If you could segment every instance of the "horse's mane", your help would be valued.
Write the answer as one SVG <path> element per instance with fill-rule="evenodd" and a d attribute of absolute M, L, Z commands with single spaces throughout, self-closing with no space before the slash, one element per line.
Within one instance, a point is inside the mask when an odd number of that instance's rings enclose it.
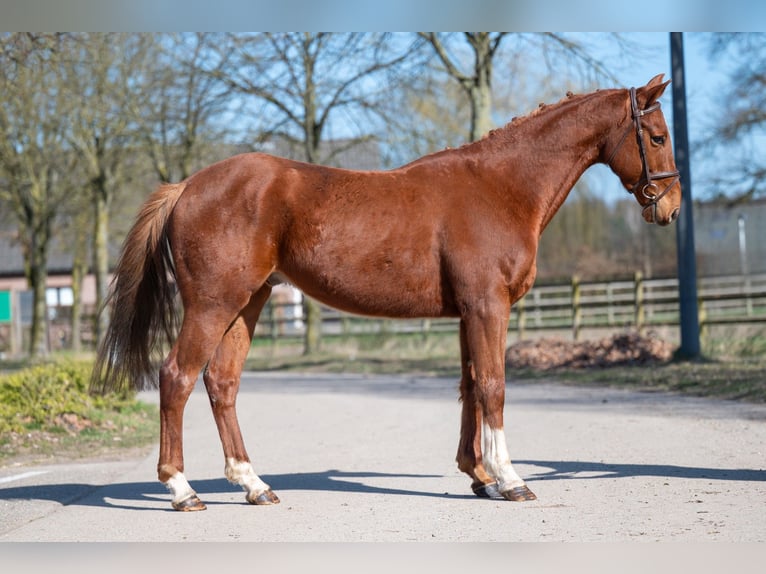
<path fill-rule="evenodd" d="M 521 116 L 516 116 L 504 125 L 493 129 L 488 132 L 481 138 L 472 142 L 467 142 L 455 148 L 447 148 L 433 152 L 415 160 L 407 165 L 411 165 L 418 162 L 443 155 L 474 148 L 483 143 L 501 136 L 505 136 L 518 130 L 532 120 L 540 118 L 557 111 L 564 107 L 572 104 L 581 102 L 597 95 L 602 95 L 609 90 L 597 90 L 592 92 L 576 94 L 568 90 L 564 97 L 552 104 L 540 103 L 537 108 L 526 114 Z"/>
<path fill-rule="evenodd" d="M 584 94 L 575 94 L 570 91 L 568 91 L 565 96 L 558 101 L 552 104 L 549 104 L 542 102 L 534 109 L 530 112 L 522 116 L 513 117 L 504 127 L 512 125 L 518 126 L 538 116 L 555 111 L 564 105 L 569 103 L 578 102 L 594 94 L 595 92 Z"/>

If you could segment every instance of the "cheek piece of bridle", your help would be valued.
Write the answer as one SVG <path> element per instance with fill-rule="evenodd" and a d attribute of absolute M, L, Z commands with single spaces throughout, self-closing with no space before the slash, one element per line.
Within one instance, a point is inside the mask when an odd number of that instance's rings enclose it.
<path fill-rule="evenodd" d="M 664 197 L 680 178 L 679 171 L 657 172 L 651 172 L 648 164 L 641 120 L 643 116 L 660 109 L 660 103 L 656 102 L 644 110 L 639 110 L 638 107 L 635 88 L 630 88 L 630 94 L 632 119 L 637 139 L 638 147 L 642 164 L 643 174 L 637 183 L 628 192 L 635 195 L 638 191 L 650 202 L 643 206 L 642 214 L 648 209 L 652 208 L 652 222 L 656 222 L 657 203 Z M 609 165 L 631 131 L 629 126 L 611 154 L 607 164 Z M 673 178 L 661 193 L 658 186 L 653 180 Z"/>

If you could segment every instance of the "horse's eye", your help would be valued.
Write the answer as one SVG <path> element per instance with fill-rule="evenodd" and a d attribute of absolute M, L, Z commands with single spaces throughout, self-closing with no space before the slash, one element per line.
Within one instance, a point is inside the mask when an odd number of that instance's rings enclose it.
<path fill-rule="evenodd" d="M 658 145 L 662 145 L 666 142 L 666 137 L 663 135 L 658 135 L 656 136 L 651 136 L 651 141 L 656 144 Z"/>

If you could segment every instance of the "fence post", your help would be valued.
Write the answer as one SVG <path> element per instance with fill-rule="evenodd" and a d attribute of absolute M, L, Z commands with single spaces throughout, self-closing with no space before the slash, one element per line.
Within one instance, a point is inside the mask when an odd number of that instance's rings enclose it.
<path fill-rule="evenodd" d="M 581 295 L 580 288 L 580 281 L 578 275 L 573 275 L 572 278 L 571 289 L 572 297 L 572 318 L 573 340 L 577 341 L 579 338 L 581 326 L 581 322 L 582 310 L 580 304 Z"/>
<path fill-rule="evenodd" d="M 614 288 L 613 283 L 609 282 L 606 287 L 607 305 L 607 323 L 610 327 L 614 325 Z"/>
<path fill-rule="evenodd" d="M 274 301 L 270 299 L 268 303 L 268 317 L 270 336 L 273 342 L 275 342 L 279 336 L 279 326 L 277 318 L 276 305 Z"/>
<path fill-rule="evenodd" d="M 702 296 L 698 296 L 697 302 L 698 312 L 699 335 L 701 340 L 704 340 L 707 334 L 707 326 L 705 305 L 704 300 Z"/>
<path fill-rule="evenodd" d="M 634 277 L 634 321 L 636 330 L 641 333 L 643 329 L 645 321 L 645 308 L 643 282 L 643 275 L 641 271 L 636 271 Z"/>
<path fill-rule="evenodd" d="M 534 323 L 535 327 L 542 327 L 543 322 L 542 317 L 541 304 L 540 306 L 541 301 L 540 294 L 539 290 L 535 289 L 531 291 L 534 305 Z"/>

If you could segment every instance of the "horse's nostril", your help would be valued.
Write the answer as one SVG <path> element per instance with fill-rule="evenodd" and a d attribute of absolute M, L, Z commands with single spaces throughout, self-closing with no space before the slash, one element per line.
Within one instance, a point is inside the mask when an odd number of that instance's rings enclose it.
<path fill-rule="evenodd" d="M 680 208 L 676 208 L 671 214 L 670 219 L 671 222 L 675 221 L 678 217 L 680 213 Z"/>

